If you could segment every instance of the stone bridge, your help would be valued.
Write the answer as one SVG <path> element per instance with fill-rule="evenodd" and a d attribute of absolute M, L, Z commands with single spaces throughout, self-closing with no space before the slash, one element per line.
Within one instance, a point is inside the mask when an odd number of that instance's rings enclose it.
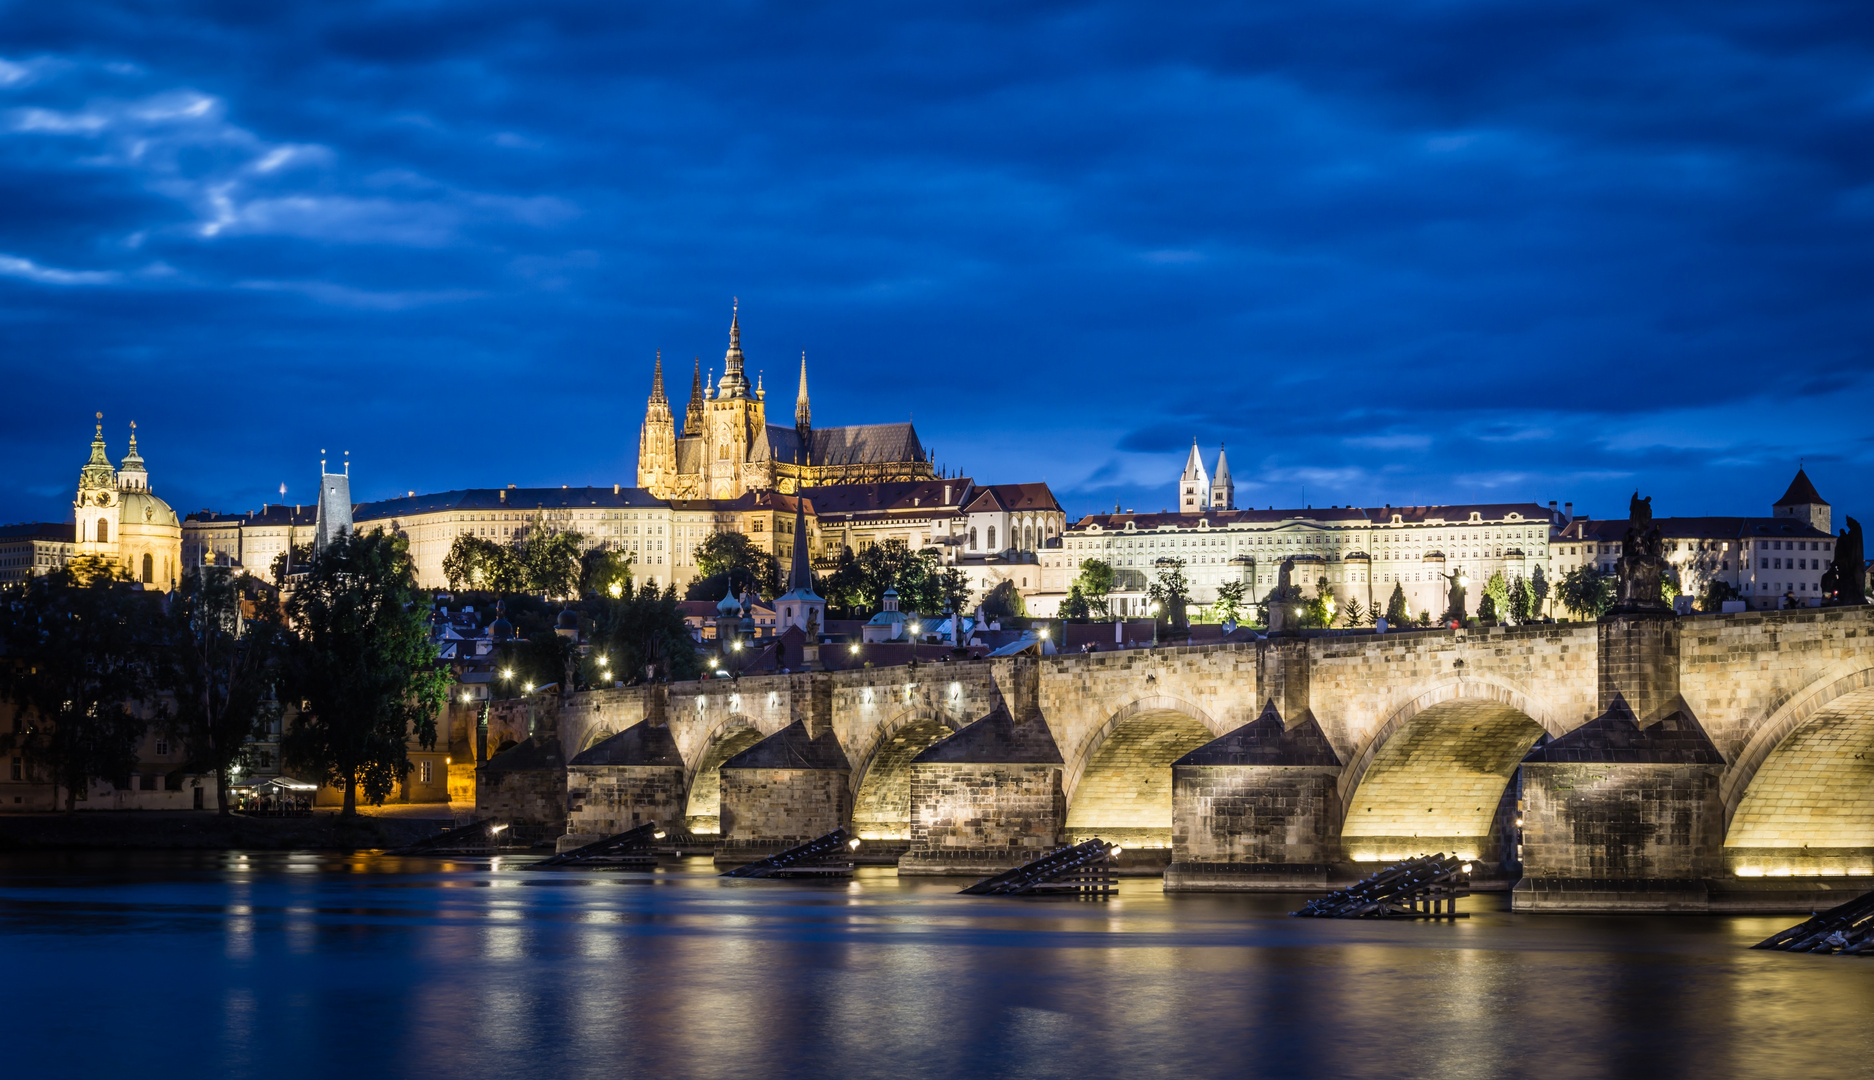
<path fill-rule="evenodd" d="M 553 717 L 536 706 L 528 729 L 555 736 L 575 834 L 629 826 L 629 805 L 754 853 L 841 823 L 903 858 L 900 872 L 968 871 L 1006 865 L 1053 843 L 1097 834 L 1169 865 L 1168 888 L 1317 888 L 1367 862 L 1439 849 L 1477 860 L 1479 878 L 1521 879 L 1515 903 L 1526 908 L 1804 906 L 1819 889 L 1869 887 L 1874 867 L 1874 607 L 1717 615 L 1609 617 L 1598 624 L 1283 637 L 1243 644 L 1130 650 L 670 684 L 569 695 Z M 652 731 L 657 750 L 614 751 Z M 513 707 L 495 724 L 521 736 Z"/>

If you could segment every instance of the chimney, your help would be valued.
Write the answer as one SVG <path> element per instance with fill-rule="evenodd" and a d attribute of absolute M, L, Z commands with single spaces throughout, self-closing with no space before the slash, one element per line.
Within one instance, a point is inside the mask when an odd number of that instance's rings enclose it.
<path fill-rule="evenodd" d="M 616 497 L 620 492 L 620 484 L 616 483 L 613 486 L 613 492 Z"/>
<path fill-rule="evenodd" d="M 506 490 L 499 491 L 499 501 L 504 505 L 506 501 Z"/>
<path fill-rule="evenodd" d="M 1563 503 L 1564 507 L 1564 514 L 1563 519 L 1565 523 L 1572 521 L 1574 517 L 1573 506 L 1572 502 Z"/>
<path fill-rule="evenodd" d="M 945 484 L 943 488 L 944 505 L 949 505 L 951 501 L 951 485 Z"/>

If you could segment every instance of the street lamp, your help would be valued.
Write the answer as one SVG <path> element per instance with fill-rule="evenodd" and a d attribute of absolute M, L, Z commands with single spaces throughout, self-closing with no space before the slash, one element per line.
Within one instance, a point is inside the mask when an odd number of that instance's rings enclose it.
<path fill-rule="evenodd" d="M 1149 605 L 1149 612 L 1152 617 L 1153 625 L 1153 633 L 1152 646 L 1156 648 L 1159 640 L 1158 635 L 1158 616 L 1162 606 L 1158 602 L 1154 601 Z"/>
<path fill-rule="evenodd" d="M 524 693 L 532 694 L 534 688 L 534 684 L 530 682 L 524 683 Z"/>
<path fill-rule="evenodd" d="M 621 582 L 614 580 L 608 587 L 609 594 L 613 599 L 617 599 L 621 598 L 623 589 Z"/>

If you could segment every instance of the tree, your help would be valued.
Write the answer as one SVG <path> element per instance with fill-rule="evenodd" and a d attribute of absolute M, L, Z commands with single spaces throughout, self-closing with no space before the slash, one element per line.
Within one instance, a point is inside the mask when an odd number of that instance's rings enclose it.
<path fill-rule="evenodd" d="M 1360 627 L 1366 625 L 1369 617 L 1367 612 L 1359 599 L 1355 597 L 1349 599 L 1342 614 L 1342 618 L 1345 624 L 1350 627 Z"/>
<path fill-rule="evenodd" d="M 1501 620 L 1509 610 L 1510 588 L 1507 578 L 1501 571 L 1495 571 L 1488 578 L 1483 588 L 1479 606 L 1478 616 L 1480 620 Z"/>
<path fill-rule="evenodd" d="M 779 591 L 779 560 L 771 553 L 758 549 L 747 536 L 739 532 L 712 533 L 696 546 L 694 556 L 700 577 L 712 577 L 736 569 L 744 570 L 753 578 L 757 592 L 770 596 Z"/>
<path fill-rule="evenodd" d="M 486 589 L 501 593 L 521 592 L 528 584 L 524 566 L 513 548 L 484 537 L 461 535 L 454 540 L 443 564 L 444 573 L 451 589 L 456 591 L 472 588 Z"/>
<path fill-rule="evenodd" d="M 1611 607 L 1614 597 L 1613 580 L 1599 573 L 1595 567 L 1583 564 L 1575 567 L 1566 573 L 1556 585 L 1556 597 L 1569 611 L 1582 618 L 1597 619 Z"/>
<path fill-rule="evenodd" d="M 928 548 L 913 553 L 902 540 L 886 540 L 855 555 L 848 549 L 843 550 L 833 574 L 826 581 L 828 604 L 856 615 L 881 609 L 886 589 L 896 590 L 901 611 L 938 612 L 948 603 L 954 611 L 966 598 L 960 572 L 953 577 L 942 569 L 937 551 Z"/>
<path fill-rule="evenodd" d="M 587 549 L 580 559 L 579 592 L 581 596 L 610 596 L 615 587 L 620 598 L 632 585 L 632 568 L 635 556 L 628 552 L 602 545 Z"/>
<path fill-rule="evenodd" d="M 1164 558 L 1157 561 L 1157 577 L 1147 588 L 1147 597 L 1156 606 L 1158 614 L 1166 619 L 1168 626 L 1179 628 L 1188 626 L 1187 607 L 1190 601 L 1189 583 L 1184 572 L 1185 560 L 1177 558 Z"/>
<path fill-rule="evenodd" d="M 136 590 L 109 575 L 93 575 L 86 586 L 68 571 L 30 577 L 0 592 L 0 639 L 9 661 L 0 665 L 0 690 L 16 707 L 21 723 L 3 744 L 49 772 L 56 787 L 64 787 L 68 813 L 94 779 L 123 784 L 136 766 L 138 746 L 151 723 L 134 708 L 153 692 L 160 595 Z"/>
<path fill-rule="evenodd" d="M 1110 617 L 1108 597 L 1114 586 L 1116 575 L 1113 567 L 1103 560 L 1089 559 L 1081 564 L 1076 582 L 1096 615 L 1102 618 Z"/>
<path fill-rule="evenodd" d="M 316 558 L 288 604 L 288 615 L 298 634 L 286 668 L 288 697 L 301 706 L 283 741 L 282 752 L 290 763 L 311 770 L 344 790 L 343 816 L 355 816 L 359 786 L 371 803 L 379 804 L 410 769 L 406 741 L 414 733 L 424 748 L 436 742 L 435 716 L 448 690 L 448 678 L 437 662 L 405 538 L 383 531 L 341 537 Z"/>
<path fill-rule="evenodd" d="M 1059 609 L 1059 614 L 1062 619 L 1086 619 L 1090 617 L 1091 607 L 1082 593 L 1079 584 L 1076 582 L 1071 585 L 1069 594 L 1062 602 Z"/>
<path fill-rule="evenodd" d="M 576 531 L 563 531 L 546 526 L 543 515 L 537 515 L 535 520 L 515 545 L 515 554 L 521 566 L 528 590 L 555 599 L 573 596 L 580 582 L 583 536 Z"/>
<path fill-rule="evenodd" d="M 672 587 L 661 592 L 647 582 L 634 594 L 626 592 L 620 598 L 602 600 L 591 639 L 593 656 L 607 659 L 616 676 L 634 684 L 660 678 L 668 680 L 694 679 L 702 668 Z"/>
<path fill-rule="evenodd" d="M 1517 624 L 1523 624 L 1531 621 L 1536 610 L 1533 592 L 1528 580 L 1518 576 L 1511 584 L 1508 607 L 1511 620 Z"/>
<path fill-rule="evenodd" d="M 1550 592 L 1550 586 L 1543 569 L 1539 566 L 1532 571 L 1530 579 L 1531 607 L 1532 616 L 1542 614 Z"/>
<path fill-rule="evenodd" d="M 285 644 L 276 604 L 268 597 L 255 597 L 251 619 L 243 612 L 243 594 L 255 584 L 251 575 L 236 576 L 221 567 L 207 566 L 187 570 L 163 620 L 160 683 L 173 696 L 175 707 L 170 726 L 187 750 L 193 771 L 215 773 L 220 814 L 230 813 L 229 774 L 243 759 L 250 738 L 258 734 L 266 719 Z"/>
<path fill-rule="evenodd" d="M 1730 583 L 1714 578 L 1707 581 L 1698 599 L 1698 607 L 1701 612 L 1713 613 L 1722 611 L 1722 606 L 1724 602 L 1742 598 L 1740 592 Z"/>
<path fill-rule="evenodd" d="M 1302 607 L 1301 623 L 1303 627 L 1325 628 L 1331 625 L 1335 617 L 1335 602 L 1327 576 L 1319 576 L 1316 585 L 1316 595 L 1304 603 Z"/>
<path fill-rule="evenodd" d="M 1235 624 L 1240 621 L 1248 587 L 1245 582 L 1239 580 L 1222 583 L 1217 587 L 1217 598 L 1212 607 L 1220 622 Z"/>
<path fill-rule="evenodd" d="M 985 594 L 980 607 L 986 619 L 999 619 L 1025 616 L 1025 602 L 1012 581 L 1005 580 L 998 583 Z"/>
<path fill-rule="evenodd" d="M 1390 625 L 1403 626 L 1410 624 L 1412 618 L 1408 602 L 1401 584 L 1396 582 L 1395 587 L 1388 601 L 1385 617 Z"/>
<path fill-rule="evenodd" d="M 269 571 L 270 576 L 275 585 L 284 585 L 289 569 L 304 569 L 312 560 L 313 550 L 310 544 L 297 544 L 289 542 L 288 548 L 275 556 Z"/>

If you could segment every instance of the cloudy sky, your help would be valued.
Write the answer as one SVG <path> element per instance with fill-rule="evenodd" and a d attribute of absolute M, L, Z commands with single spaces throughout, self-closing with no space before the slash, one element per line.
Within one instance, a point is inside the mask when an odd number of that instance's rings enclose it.
<path fill-rule="evenodd" d="M 0 6 L 0 358 L 8 415 L 0 430 L 0 521 L 64 520 L 97 410 L 118 456 L 133 418 L 157 489 L 183 512 L 308 497 L 321 449 L 351 451 L 359 498 L 468 486 L 629 483 L 654 350 L 662 348 L 684 393 L 693 357 L 720 370 L 731 298 L 740 296 L 747 352 L 785 415 L 805 349 L 820 423 L 912 418 L 943 464 L 986 481 L 1047 480 L 1071 512 L 1174 505 L 1173 482 L 1192 439 L 1228 446 L 1241 502 L 1260 506 L 1568 499 L 1597 516 L 1619 516 L 1636 485 L 1665 513 L 1765 513 L 1801 459 L 1837 508 L 1874 513 L 1874 5 L 1765 2 L 958 4 L 914 17 L 879 4 L 347 3 L 28 2 Z"/>

